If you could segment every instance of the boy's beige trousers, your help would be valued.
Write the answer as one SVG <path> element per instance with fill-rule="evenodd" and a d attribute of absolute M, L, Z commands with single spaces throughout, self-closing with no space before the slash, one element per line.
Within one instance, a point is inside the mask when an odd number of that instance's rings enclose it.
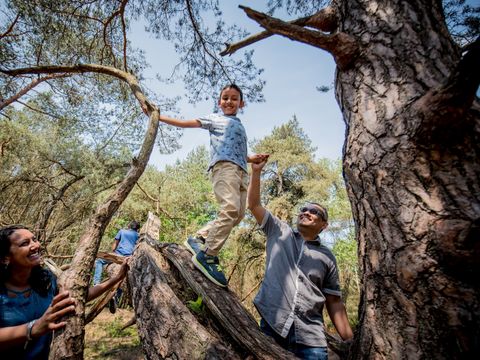
<path fill-rule="evenodd" d="M 220 207 L 216 219 L 208 223 L 196 233 L 206 239 L 205 249 L 209 255 L 217 255 L 223 246 L 234 226 L 240 223 L 245 214 L 248 185 L 249 178 L 247 173 L 237 165 L 231 162 L 223 161 L 215 164 L 212 170 L 211 179 L 213 186 L 213 190 Z"/>

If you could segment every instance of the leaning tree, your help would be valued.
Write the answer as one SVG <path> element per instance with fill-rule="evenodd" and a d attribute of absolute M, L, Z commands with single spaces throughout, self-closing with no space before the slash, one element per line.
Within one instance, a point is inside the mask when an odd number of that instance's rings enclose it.
<path fill-rule="evenodd" d="M 202 20 L 203 11 L 210 11 L 221 19 L 218 2 L 214 0 L 81 1 L 52 2 L 6 1 L 2 13 L 6 25 L 0 29 L 1 115 L 10 116 L 2 109 L 44 86 L 50 86 L 54 93 L 73 102 L 78 101 L 72 81 L 82 74 L 82 79 L 97 84 L 97 90 L 126 95 L 127 87 L 112 88 L 105 85 L 105 76 L 114 76 L 129 84 L 136 97 L 149 111 L 153 128 L 157 114 L 156 107 L 147 101 L 131 72 L 141 75 L 145 60 L 128 42 L 128 29 L 132 21 L 144 16 L 149 30 L 159 37 L 175 43 L 181 60 L 174 73 L 182 75 L 194 98 L 216 87 L 220 80 L 234 80 L 246 88 L 249 100 L 258 100 L 263 83 L 257 76 L 261 73 L 252 65 L 252 52 L 245 52 L 241 60 L 237 55 L 221 59 L 216 55 L 225 42 L 229 44 L 221 55 L 229 55 L 268 36 L 279 35 L 331 52 L 337 65 L 335 91 L 347 129 L 343 160 L 345 179 L 354 215 L 359 246 L 362 288 L 359 325 L 350 354 L 351 358 L 462 358 L 479 351 L 480 326 L 479 291 L 480 188 L 479 109 L 476 93 L 479 83 L 480 41 L 476 39 L 458 46 L 448 29 L 442 2 L 421 0 L 401 1 L 333 0 L 325 9 L 323 0 L 306 1 L 270 0 L 268 14 L 243 7 L 245 14 L 265 28 L 265 32 L 238 40 L 245 35 L 235 26 L 226 29 L 222 20 L 210 31 Z M 76 282 L 65 280 L 80 298 L 84 297 L 89 274 L 102 232 L 112 213 L 131 188 L 131 182 L 142 170 L 148 150 L 141 153 L 143 166 L 133 162 L 134 175 L 97 212 L 93 225 L 86 231 L 76 259 Z M 67 353 L 58 340 L 53 350 L 63 358 L 81 358 L 82 318 L 70 320 L 63 342 Z M 272 17 L 273 11 L 280 7 L 307 16 L 288 22 Z M 466 25 L 473 25 L 478 37 L 478 18 L 472 17 Z M 160 106 L 170 104 L 161 98 Z M 451 0 L 448 5 L 465 1 Z M 146 141 L 151 145 L 152 133 Z M 94 73 L 102 76 L 85 76 Z"/>

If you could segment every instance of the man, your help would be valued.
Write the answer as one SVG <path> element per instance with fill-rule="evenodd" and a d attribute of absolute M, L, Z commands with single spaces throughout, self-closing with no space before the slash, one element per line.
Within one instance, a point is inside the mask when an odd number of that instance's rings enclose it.
<path fill-rule="evenodd" d="M 132 255 L 138 239 L 138 231 L 140 227 L 139 223 L 135 221 L 130 221 L 128 229 L 121 229 L 117 234 L 114 239 L 112 250 L 115 253 L 122 256 L 128 256 Z M 96 259 L 95 264 L 95 269 L 93 281 L 93 285 L 96 285 L 100 283 L 102 278 L 103 268 L 105 265 L 110 263 L 110 261 L 103 259 Z M 118 289 L 114 299 L 110 300 L 109 306 L 110 312 L 115 313 L 116 309 L 116 301 L 120 299 L 121 295 L 121 289 Z"/>
<path fill-rule="evenodd" d="M 326 209 L 315 203 L 310 203 L 301 208 L 297 221 L 297 232 L 286 223 L 281 221 L 266 210 L 260 203 L 260 174 L 267 161 L 252 165 L 252 170 L 248 193 L 248 207 L 267 237 L 266 250 L 266 269 L 263 281 L 254 303 L 261 316 L 260 326 L 263 332 L 274 338 L 276 342 L 302 359 L 328 359 L 327 345 L 324 329 L 322 312 L 324 304 L 337 331 L 343 340 L 350 340 L 353 336 L 341 295 L 335 257 L 328 248 L 321 244 L 319 235 L 328 225 L 328 215 Z"/>

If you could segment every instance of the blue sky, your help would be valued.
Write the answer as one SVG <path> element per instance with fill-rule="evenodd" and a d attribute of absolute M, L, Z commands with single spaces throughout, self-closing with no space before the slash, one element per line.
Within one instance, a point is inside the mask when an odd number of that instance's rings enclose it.
<path fill-rule="evenodd" d="M 266 83 L 264 89 L 265 103 L 247 103 L 243 113 L 239 115 L 246 129 L 249 140 L 262 138 L 271 133 L 274 127 L 283 124 L 296 115 L 301 126 L 317 148 L 316 159 L 324 157 L 334 159 L 341 157 L 345 128 L 340 111 L 332 90 L 326 93 L 318 92 L 315 87 L 325 85 L 329 86 L 333 84 L 335 68 L 333 58 L 325 51 L 278 36 L 273 36 L 245 48 L 255 50 L 253 60 L 258 67 L 264 69 L 262 76 Z M 170 85 L 166 85 L 157 81 L 155 77 L 156 73 L 165 76 L 170 74 L 177 60 L 175 52 L 170 44 L 158 41 L 150 34 L 144 32 L 142 24 L 134 24 L 130 38 L 133 46 L 144 49 L 147 61 L 151 66 L 146 73 L 145 85 L 154 92 L 171 97 L 186 94 L 182 81 Z M 180 140 L 181 149 L 170 155 L 162 155 L 155 149 L 149 162 L 161 170 L 168 164 L 172 164 L 178 159 L 182 159 L 197 146 L 209 144 L 208 132 L 201 129 L 185 129 Z M 241 4 L 260 11 L 264 10 L 256 1 L 229 1 L 223 10 L 224 19 L 228 22 L 234 20 L 238 25 L 243 27 L 252 34 L 264 30 L 251 20 L 237 6 Z M 178 105 L 181 118 L 194 118 L 211 113 L 213 109 L 212 101 L 199 102 L 193 105 L 182 99 Z M 233 57 L 240 55 L 243 50 L 239 50 Z"/>

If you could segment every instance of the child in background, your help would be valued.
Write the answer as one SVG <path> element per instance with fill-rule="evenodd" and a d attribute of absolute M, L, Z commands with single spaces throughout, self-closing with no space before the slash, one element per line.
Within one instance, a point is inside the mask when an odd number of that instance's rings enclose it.
<path fill-rule="evenodd" d="M 226 277 L 219 268 L 218 254 L 234 226 L 238 224 L 243 219 L 245 212 L 248 183 L 247 162 L 260 163 L 269 157 L 265 154 L 247 155 L 247 139 L 245 130 L 240 120 L 236 115 L 239 109 L 243 108 L 244 104 L 242 91 L 237 85 L 231 84 L 224 87 L 221 92 L 218 104 L 223 114 L 212 114 L 205 117 L 189 120 L 176 119 L 161 115 L 160 121 L 180 128 L 202 128 L 208 130 L 210 134 L 210 161 L 208 169 L 211 173 L 211 178 L 215 195 L 220 207 L 216 219 L 207 224 L 197 232 L 195 237 L 189 237 L 184 243 L 193 254 L 192 259 L 195 266 L 210 280 L 219 286 L 226 287 L 227 283 Z"/>

